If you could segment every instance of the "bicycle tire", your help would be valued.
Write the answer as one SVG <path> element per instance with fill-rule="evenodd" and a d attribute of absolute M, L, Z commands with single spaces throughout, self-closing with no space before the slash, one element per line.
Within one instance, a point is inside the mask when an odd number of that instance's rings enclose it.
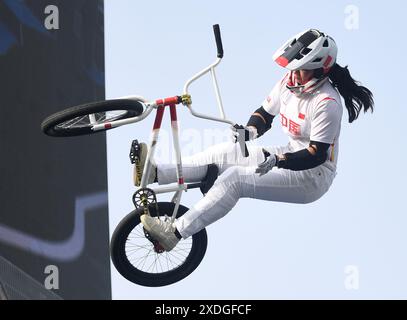
<path fill-rule="evenodd" d="M 124 111 L 123 115 L 119 115 L 109 121 L 125 119 L 138 116 L 142 114 L 143 110 L 143 105 L 140 101 L 133 99 L 114 99 L 112 100 L 99 101 L 80 105 L 65 109 L 49 116 L 41 123 L 41 129 L 46 135 L 54 137 L 65 137 L 87 135 L 108 130 L 108 128 L 96 131 L 91 130 L 92 125 L 84 123 L 82 126 L 78 125 L 70 128 L 61 126 L 65 123 L 93 114 L 99 114 L 106 113 L 110 111 Z M 97 123 L 104 123 L 102 120 Z"/>
<path fill-rule="evenodd" d="M 192 236 L 192 245 L 191 250 L 184 263 L 170 271 L 159 273 L 149 273 L 142 271 L 137 268 L 130 262 L 126 253 L 126 242 L 132 230 L 136 228 L 140 223 L 140 215 L 143 211 L 143 208 L 139 208 L 128 214 L 119 224 L 112 235 L 110 248 L 111 258 L 114 265 L 118 272 L 126 279 L 136 284 L 149 287 L 159 287 L 169 285 L 179 281 L 185 278 L 193 272 L 200 264 L 206 252 L 207 246 L 207 234 L 205 228 Z M 171 202 L 158 202 L 159 214 L 161 217 L 165 213 L 172 214 L 175 204 Z M 182 216 L 189 209 L 180 204 L 177 217 Z M 156 212 L 155 205 L 151 205 L 149 209 L 151 215 L 156 217 Z"/>

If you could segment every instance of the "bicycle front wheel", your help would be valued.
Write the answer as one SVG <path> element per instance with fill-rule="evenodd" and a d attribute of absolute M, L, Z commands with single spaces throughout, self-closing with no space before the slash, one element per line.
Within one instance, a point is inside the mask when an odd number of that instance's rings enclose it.
<path fill-rule="evenodd" d="M 117 120 L 135 117 L 141 115 L 144 108 L 142 102 L 134 99 L 116 99 L 110 100 L 89 103 L 69 108 L 56 113 L 46 118 L 41 125 L 41 130 L 47 135 L 55 137 L 64 137 L 84 135 L 95 133 L 92 129 L 94 125 L 106 123 Z M 108 130 L 107 129 L 95 131 L 98 132 Z"/>
<path fill-rule="evenodd" d="M 121 275 L 131 282 L 144 286 L 153 287 L 166 286 L 184 279 L 196 269 L 202 260 L 205 254 L 207 246 L 207 236 L 205 228 L 187 239 L 181 240 L 174 249 L 169 252 L 155 252 L 153 243 L 146 238 L 142 224 L 140 222 L 140 215 L 143 211 L 143 208 L 139 208 L 127 215 L 120 223 L 115 230 L 112 236 L 110 250 L 113 263 L 115 267 Z M 151 216 L 155 216 L 161 219 L 170 218 L 174 209 L 174 203 L 168 202 L 158 202 L 158 214 L 154 205 L 150 205 L 149 210 Z M 189 209 L 180 204 L 177 217 L 181 216 Z"/>

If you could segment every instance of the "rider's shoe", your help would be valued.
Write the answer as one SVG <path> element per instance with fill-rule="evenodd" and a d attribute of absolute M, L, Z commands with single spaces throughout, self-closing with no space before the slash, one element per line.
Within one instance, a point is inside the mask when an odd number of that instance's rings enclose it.
<path fill-rule="evenodd" d="M 146 160 L 148 151 L 148 146 L 144 143 L 138 143 L 138 147 L 137 154 L 135 158 L 134 172 L 133 177 L 135 187 L 136 186 L 140 186 L 141 184 L 142 176 L 145 165 Z M 156 179 L 156 165 L 153 163 L 151 163 L 151 167 L 150 174 L 147 180 L 147 184 L 155 183 Z"/>
<path fill-rule="evenodd" d="M 140 219 L 144 227 L 154 240 L 158 241 L 159 244 L 167 251 L 171 251 L 177 244 L 181 240 L 175 235 L 176 229 L 175 225 L 168 220 L 168 221 L 161 220 L 156 217 L 152 217 L 146 214 L 143 214 Z"/>

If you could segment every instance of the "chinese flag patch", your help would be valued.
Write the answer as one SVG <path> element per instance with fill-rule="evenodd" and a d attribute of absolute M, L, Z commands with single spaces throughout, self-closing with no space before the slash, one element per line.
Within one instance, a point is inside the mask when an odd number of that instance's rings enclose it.
<path fill-rule="evenodd" d="M 301 113 L 299 113 L 298 118 L 303 119 L 301 120 L 305 119 L 305 114 Z"/>

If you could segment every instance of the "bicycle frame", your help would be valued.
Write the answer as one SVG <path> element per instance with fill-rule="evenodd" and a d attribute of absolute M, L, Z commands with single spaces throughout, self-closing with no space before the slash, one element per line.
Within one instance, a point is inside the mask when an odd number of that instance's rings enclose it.
<path fill-rule="evenodd" d="M 185 83 L 182 96 L 176 96 L 149 102 L 143 98 L 138 96 L 124 97 L 128 99 L 135 99 L 142 102 L 145 106 L 145 110 L 140 116 L 131 118 L 114 121 L 93 126 L 92 130 L 96 131 L 109 129 L 138 122 L 144 119 L 156 108 L 156 114 L 150 142 L 141 182 L 139 189 L 147 187 L 147 177 L 149 177 L 152 166 L 150 160 L 154 158 L 155 149 L 158 142 L 159 134 L 161 127 L 163 115 L 166 107 L 170 108 L 170 117 L 174 151 L 175 151 L 176 161 L 177 182 L 169 185 L 156 187 L 149 187 L 157 194 L 171 192 L 175 192 L 172 201 L 176 204 L 170 220 L 175 221 L 178 210 L 182 194 L 182 192 L 188 189 L 200 187 L 200 183 L 185 184 L 183 175 L 181 153 L 179 142 L 179 135 L 176 105 L 183 105 L 187 107 L 193 116 L 212 121 L 222 122 L 233 126 L 236 123 L 228 119 L 227 120 L 224 110 L 215 70 L 220 63 L 223 57 L 223 50 L 220 35 L 219 26 L 215 24 L 214 29 L 218 52 L 216 61 L 196 74 Z M 199 113 L 192 108 L 192 103 L 189 93 L 189 88 L 191 84 L 209 72 L 211 73 L 211 78 L 213 85 L 220 114 L 220 118 L 209 115 Z"/>
<path fill-rule="evenodd" d="M 142 178 L 140 188 L 144 188 L 148 185 L 146 182 L 152 168 L 150 160 L 154 158 L 155 149 L 157 144 L 165 107 L 169 107 L 170 111 L 170 116 L 171 126 L 176 162 L 177 183 L 164 186 L 150 188 L 157 194 L 171 192 L 175 192 L 172 201 L 175 205 L 171 220 L 174 221 L 176 217 L 181 199 L 182 195 L 182 191 L 186 191 L 189 186 L 196 188 L 197 184 L 185 185 L 182 169 L 181 151 L 179 141 L 179 134 L 176 105 L 182 104 L 182 97 L 176 96 L 157 100 L 149 106 L 157 109 L 152 134 Z M 222 117 L 216 117 L 196 112 L 192 107 L 192 103 L 185 104 L 193 116 L 209 120 L 221 122 L 233 125 L 234 122 L 226 118 L 222 102 L 218 84 L 215 72 L 215 67 L 219 65 L 221 58 L 218 58 L 215 62 L 195 75 L 187 81 L 184 87 L 184 97 L 189 96 L 189 86 L 195 81 L 210 72 L 221 116 Z"/>

